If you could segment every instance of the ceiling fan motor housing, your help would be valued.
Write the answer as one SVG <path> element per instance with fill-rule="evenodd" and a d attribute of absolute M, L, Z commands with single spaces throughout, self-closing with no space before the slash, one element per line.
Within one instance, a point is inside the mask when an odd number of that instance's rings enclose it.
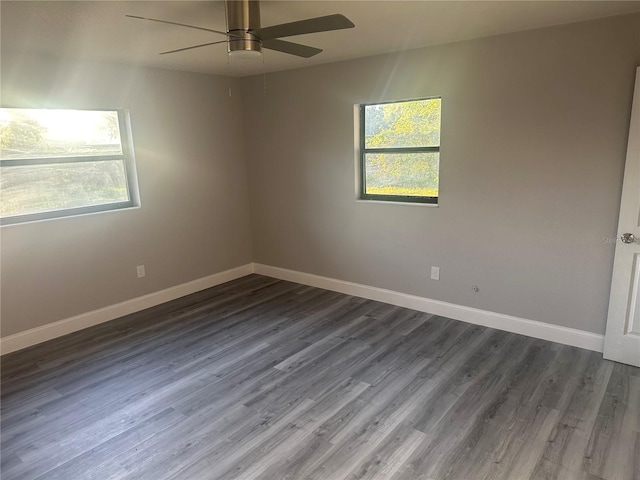
<path fill-rule="evenodd" d="M 161 55 L 180 52 L 222 43 L 226 43 L 229 55 L 240 57 L 259 57 L 263 48 L 297 56 L 304 58 L 309 58 L 322 52 L 322 49 L 283 40 L 279 38 L 305 34 L 352 28 L 356 26 L 342 14 L 334 14 L 270 26 L 261 29 L 259 0 L 225 0 L 225 10 L 227 25 L 227 31 L 223 31 L 166 20 L 145 17 L 134 15 L 125 16 L 140 20 L 162 23 L 205 31 L 225 36 L 226 40 L 210 42 L 162 52 Z"/>
<path fill-rule="evenodd" d="M 261 53 L 261 49 L 260 39 L 248 32 L 261 29 L 259 2 L 250 0 L 226 0 L 225 3 L 227 26 L 229 33 L 243 36 L 240 38 L 231 37 L 228 41 L 228 51 L 230 54 L 234 52 L 252 52 Z"/>

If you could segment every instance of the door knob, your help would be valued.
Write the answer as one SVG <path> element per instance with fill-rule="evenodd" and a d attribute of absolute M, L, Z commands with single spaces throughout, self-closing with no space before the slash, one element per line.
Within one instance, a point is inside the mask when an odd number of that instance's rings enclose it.
<path fill-rule="evenodd" d="M 633 234 L 629 233 L 624 233 L 621 237 L 621 241 L 624 243 L 628 244 L 633 243 L 636 241 L 636 237 Z"/>

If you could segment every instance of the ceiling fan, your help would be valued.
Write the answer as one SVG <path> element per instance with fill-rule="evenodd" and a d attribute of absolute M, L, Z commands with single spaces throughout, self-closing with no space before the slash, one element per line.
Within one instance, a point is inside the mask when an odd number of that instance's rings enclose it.
<path fill-rule="evenodd" d="M 225 7 L 227 28 L 226 32 L 164 20 L 131 15 L 125 15 L 130 18 L 179 26 L 206 31 L 227 36 L 226 40 L 212 42 L 161 52 L 160 55 L 175 53 L 216 44 L 227 43 L 228 54 L 238 56 L 252 56 L 261 53 L 262 48 L 273 50 L 301 57 L 308 58 L 320 53 L 321 49 L 279 39 L 283 37 L 351 28 L 355 26 L 351 21 L 341 14 L 334 14 L 261 28 L 259 1 L 249 0 L 225 0 Z"/>

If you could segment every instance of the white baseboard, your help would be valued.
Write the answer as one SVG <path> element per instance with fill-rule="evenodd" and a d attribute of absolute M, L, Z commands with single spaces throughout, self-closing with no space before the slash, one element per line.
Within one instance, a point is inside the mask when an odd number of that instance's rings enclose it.
<path fill-rule="evenodd" d="M 585 331 L 468 307 L 360 284 L 256 263 L 253 271 L 258 274 L 311 286 L 378 301 L 488 327 L 577 347 L 599 352 L 603 352 L 604 336 Z"/>
<path fill-rule="evenodd" d="M 7 354 L 25 348 L 83 329 L 133 313 L 254 273 L 382 302 L 484 326 L 599 352 L 603 352 L 604 336 L 580 330 L 478 309 L 336 279 L 261 264 L 253 263 L 228 270 L 160 291 L 12 335 L 0 339 L 0 354 Z"/>
<path fill-rule="evenodd" d="M 155 306 L 167 302 L 253 273 L 253 264 L 247 264 L 242 266 L 214 274 L 179 285 L 113 305 L 65 319 L 2 338 L 0 338 L 0 354 L 7 354 L 25 348 L 86 328 Z"/>

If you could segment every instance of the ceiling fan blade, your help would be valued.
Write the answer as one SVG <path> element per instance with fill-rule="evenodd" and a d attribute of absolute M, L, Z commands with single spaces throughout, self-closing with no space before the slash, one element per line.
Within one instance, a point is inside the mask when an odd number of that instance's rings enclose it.
<path fill-rule="evenodd" d="M 230 37 L 235 37 L 242 38 L 241 35 L 220 31 L 207 28 L 201 27 L 185 24 L 169 21 L 151 18 L 132 15 L 124 15 L 130 18 L 167 24 L 185 27 L 195 29 L 216 33 L 224 35 Z"/>
<path fill-rule="evenodd" d="M 178 49 L 167 51 L 161 52 L 160 55 L 162 55 L 180 52 L 193 49 L 200 48 L 206 46 L 224 43 L 225 43 L 229 42 L 226 40 L 221 40 L 223 41 L 219 41 L 202 44 L 197 45 Z"/>
<path fill-rule="evenodd" d="M 250 32 L 262 40 L 269 40 L 277 38 L 304 34 L 328 31 L 351 28 L 355 26 L 351 21 L 341 14 L 335 14 L 326 16 L 319 17 L 261 28 Z"/>
<path fill-rule="evenodd" d="M 309 58 L 322 52 L 322 49 L 307 46 L 295 43 L 274 39 L 261 41 L 262 47 L 305 58 Z"/>

